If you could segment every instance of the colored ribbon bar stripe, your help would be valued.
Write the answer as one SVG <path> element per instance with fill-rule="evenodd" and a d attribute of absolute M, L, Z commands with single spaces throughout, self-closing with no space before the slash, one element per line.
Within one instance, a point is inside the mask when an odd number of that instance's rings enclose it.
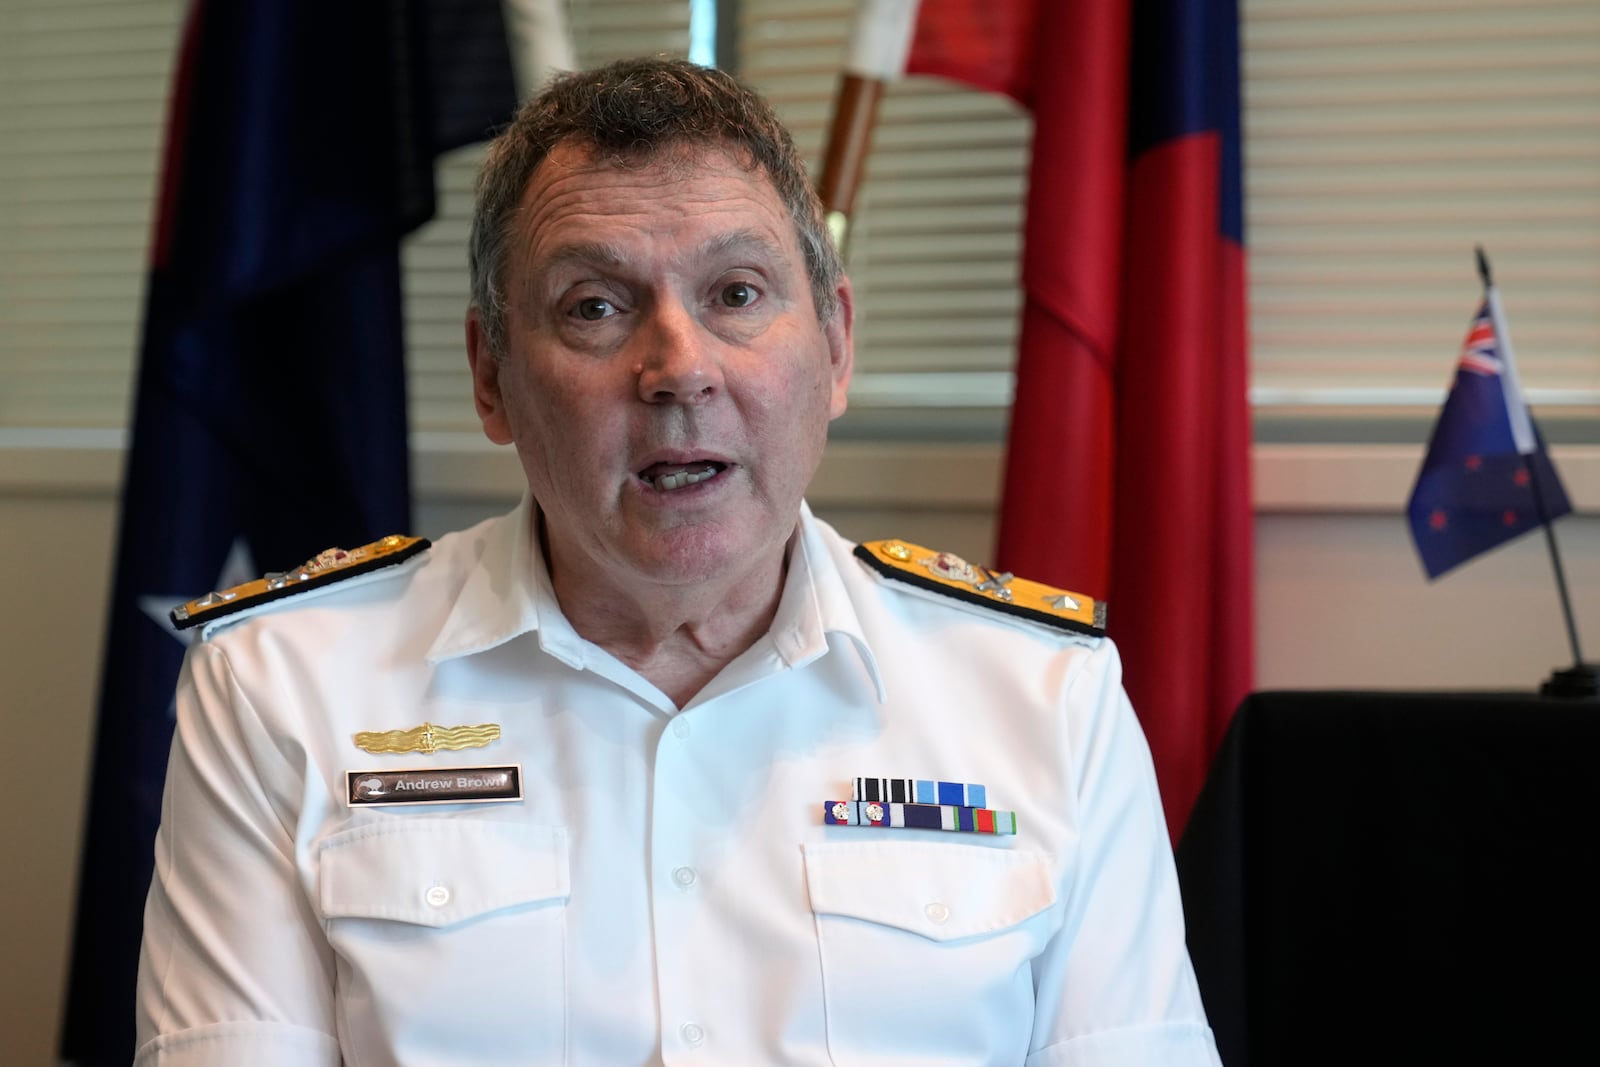
<path fill-rule="evenodd" d="M 1016 835 L 1017 821 L 1014 812 L 960 805 L 885 802 L 868 800 L 826 801 L 823 806 L 824 823 L 828 825 L 871 826 L 898 828 L 916 828 L 1001 835 Z"/>
<path fill-rule="evenodd" d="M 886 802 L 965 806 L 980 808 L 987 807 L 986 788 L 981 784 L 897 778 L 856 777 L 854 781 L 854 800 Z"/>

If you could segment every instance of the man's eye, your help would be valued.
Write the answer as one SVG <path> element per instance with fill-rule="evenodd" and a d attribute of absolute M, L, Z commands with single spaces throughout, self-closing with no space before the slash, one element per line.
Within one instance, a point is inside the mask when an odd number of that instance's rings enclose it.
<path fill-rule="evenodd" d="M 759 294 L 758 290 L 752 285 L 737 281 L 726 286 L 721 291 L 720 298 L 722 303 L 726 306 L 738 308 L 748 306 L 756 300 Z"/>
<path fill-rule="evenodd" d="M 614 307 L 610 301 L 600 298 L 588 298 L 578 302 L 575 309 L 577 316 L 585 320 L 594 321 L 605 318 L 616 313 Z"/>

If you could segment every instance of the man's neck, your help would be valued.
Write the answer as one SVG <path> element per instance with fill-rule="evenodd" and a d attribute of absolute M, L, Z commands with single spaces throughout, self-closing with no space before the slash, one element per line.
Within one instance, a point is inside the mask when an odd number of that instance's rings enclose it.
<path fill-rule="evenodd" d="M 566 618 L 578 634 L 607 651 L 662 690 L 678 707 L 682 707 L 726 666 L 768 632 L 781 598 L 793 538 L 765 558 L 715 580 L 683 585 L 656 585 L 644 580 L 624 588 L 590 573 L 573 561 L 560 558 L 540 532 L 555 595 Z"/>

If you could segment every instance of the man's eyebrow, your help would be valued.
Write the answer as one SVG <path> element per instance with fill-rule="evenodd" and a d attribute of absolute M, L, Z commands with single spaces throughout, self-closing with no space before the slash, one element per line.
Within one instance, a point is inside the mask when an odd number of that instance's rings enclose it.
<path fill-rule="evenodd" d="M 707 258 L 715 257 L 726 253 L 753 250 L 770 259 L 781 260 L 785 258 L 784 248 L 768 234 L 756 229 L 745 228 L 712 237 L 698 249 L 701 256 Z"/>
<path fill-rule="evenodd" d="M 542 272 L 565 266 L 590 266 L 612 269 L 623 268 L 633 261 L 618 246 L 604 242 L 577 241 L 559 246 L 532 265 Z M 701 260 L 716 258 L 732 253 L 751 252 L 770 260 L 784 260 L 785 253 L 782 245 L 765 232 L 751 228 L 742 228 L 715 236 L 702 243 L 694 255 Z"/>
<path fill-rule="evenodd" d="M 628 260 L 621 250 L 613 245 L 601 242 L 576 242 L 561 246 L 534 264 L 543 270 L 566 265 L 591 265 L 615 268 L 624 265 Z"/>

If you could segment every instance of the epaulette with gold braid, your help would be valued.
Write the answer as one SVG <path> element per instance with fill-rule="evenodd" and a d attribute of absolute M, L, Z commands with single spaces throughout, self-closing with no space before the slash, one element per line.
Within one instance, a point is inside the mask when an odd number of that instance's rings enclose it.
<path fill-rule="evenodd" d="M 1099 637 L 1105 634 L 1105 603 L 1083 594 L 1074 593 L 970 564 L 952 553 L 938 552 L 899 539 L 866 542 L 857 546 L 854 554 L 875 570 L 889 578 L 1008 614 L 1068 631 Z"/>
<path fill-rule="evenodd" d="M 270 602 L 403 562 L 431 546 L 426 538 L 392 535 L 354 549 L 330 548 L 298 567 L 282 572 L 271 572 L 260 578 L 197 598 L 176 608 L 170 613 L 174 626 L 181 630 L 213 621 Z"/>

